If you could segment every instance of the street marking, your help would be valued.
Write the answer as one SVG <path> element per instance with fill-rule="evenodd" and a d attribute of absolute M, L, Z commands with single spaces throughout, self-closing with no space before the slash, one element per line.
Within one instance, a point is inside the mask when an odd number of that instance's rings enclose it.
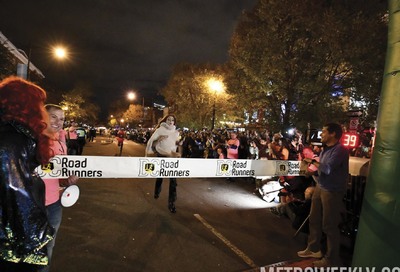
<path fill-rule="evenodd" d="M 257 268 L 258 266 L 243 252 L 234 245 L 211 225 L 203 218 L 198 214 L 194 214 L 195 217 L 206 227 L 216 236 L 226 245 L 237 255 L 247 264 L 252 268 Z"/>

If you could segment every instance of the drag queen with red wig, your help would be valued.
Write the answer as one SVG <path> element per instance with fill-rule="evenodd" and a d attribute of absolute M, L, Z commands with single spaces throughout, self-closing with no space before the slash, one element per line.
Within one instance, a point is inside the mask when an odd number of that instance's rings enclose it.
<path fill-rule="evenodd" d="M 45 134 L 47 116 L 44 106 L 46 92 L 38 86 L 32 83 L 16 77 L 10 77 L 0 82 L 0 208 L 0 271 L 4 272 L 15 271 L 37 271 L 48 263 L 46 244 L 53 238 L 53 228 L 48 224 L 44 202 L 44 182 L 33 172 L 37 166 L 48 162 L 50 156 L 49 147 L 49 138 Z"/>

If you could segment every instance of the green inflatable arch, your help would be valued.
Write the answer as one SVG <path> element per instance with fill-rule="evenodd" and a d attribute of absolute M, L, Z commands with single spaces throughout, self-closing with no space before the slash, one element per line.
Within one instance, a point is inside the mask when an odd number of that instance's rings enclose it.
<path fill-rule="evenodd" d="M 370 170 L 366 186 L 352 264 L 353 267 L 376 267 L 376 271 L 385 267 L 400 267 L 400 160 L 399 156 L 400 148 L 400 0 L 388 0 L 389 15 L 388 42 L 384 76 L 381 94 L 380 106 L 378 115 L 376 140 L 370 166 Z"/>

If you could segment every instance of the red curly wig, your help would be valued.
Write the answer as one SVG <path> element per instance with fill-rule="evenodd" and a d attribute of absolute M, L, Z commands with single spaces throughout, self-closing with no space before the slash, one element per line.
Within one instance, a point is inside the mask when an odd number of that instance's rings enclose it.
<path fill-rule="evenodd" d="M 44 105 L 47 96 L 45 91 L 40 87 L 30 82 L 17 77 L 12 76 L 7 78 L 0 82 L 0 121 L 15 121 L 28 127 L 32 132 L 37 142 L 38 146 L 36 157 L 40 163 L 47 163 L 50 157 L 49 146 L 50 142 L 49 138 L 44 131 L 47 126 L 46 122 L 48 118 Z"/>

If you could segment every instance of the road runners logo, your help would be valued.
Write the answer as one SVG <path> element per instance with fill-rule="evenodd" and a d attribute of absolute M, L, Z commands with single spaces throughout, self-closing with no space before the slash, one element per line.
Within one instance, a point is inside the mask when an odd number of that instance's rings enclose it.
<path fill-rule="evenodd" d="M 179 160 L 155 159 L 140 159 L 139 177 L 190 177 L 190 170 L 180 169 Z"/>
<path fill-rule="evenodd" d="M 232 174 L 232 160 L 218 160 L 217 163 L 217 167 L 216 176 L 231 176 Z"/>
<path fill-rule="evenodd" d="M 281 176 L 296 176 L 304 173 L 303 172 L 300 167 L 301 163 L 301 161 L 276 161 L 276 175 Z"/>
<path fill-rule="evenodd" d="M 61 163 L 61 158 L 57 157 L 54 157 L 50 159 L 49 163 L 39 166 L 41 167 L 36 168 L 36 171 L 39 176 L 42 177 L 46 176 L 46 174 L 50 177 L 58 177 L 62 176 L 62 173 L 60 169 L 56 169 L 55 165 L 60 165 Z"/>
<path fill-rule="evenodd" d="M 159 165 L 159 160 L 155 159 L 140 159 L 139 162 L 140 167 L 139 172 L 139 177 L 157 177 L 159 172 L 157 169 Z"/>
<path fill-rule="evenodd" d="M 154 172 L 155 168 L 155 164 L 151 163 L 145 163 L 144 168 L 145 172 L 150 174 Z"/>
<path fill-rule="evenodd" d="M 289 166 L 288 167 L 288 162 L 286 161 L 276 161 L 276 175 L 283 176 L 285 176 L 287 173 Z"/>
<path fill-rule="evenodd" d="M 64 177 L 68 177 L 72 175 L 75 175 L 82 178 L 89 177 L 102 177 L 102 171 L 98 170 L 88 169 L 87 164 L 87 158 L 82 159 L 80 158 L 75 159 L 71 157 L 73 156 L 67 157 L 61 157 L 55 156 L 57 157 L 52 158 L 49 163 L 41 166 L 42 167 L 37 168 L 37 172 L 39 176 L 43 177 L 47 175 L 51 178 Z"/>
<path fill-rule="evenodd" d="M 225 173 L 229 171 L 229 165 L 224 163 L 225 164 L 221 164 L 220 169 L 221 173 Z"/>
<path fill-rule="evenodd" d="M 54 164 L 53 162 L 49 162 L 49 163 L 42 165 L 41 166 L 42 171 L 46 173 L 51 173 L 52 170 L 54 170 Z"/>
<path fill-rule="evenodd" d="M 229 160 L 218 160 L 217 163 L 217 171 L 216 176 L 252 176 L 256 173 L 255 172 L 254 170 L 250 169 L 250 162 L 246 160 L 247 161 Z"/>

